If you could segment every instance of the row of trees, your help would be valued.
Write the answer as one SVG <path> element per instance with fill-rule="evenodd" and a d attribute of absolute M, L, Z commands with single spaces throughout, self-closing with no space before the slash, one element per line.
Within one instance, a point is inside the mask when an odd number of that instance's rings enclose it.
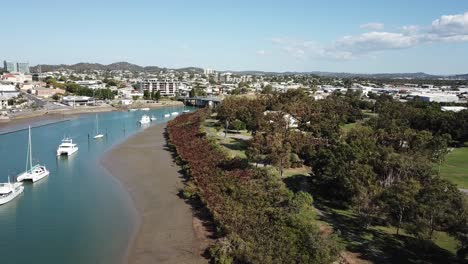
<path fill-rule="evenodd" d="M 151 92 L 147 90 L 145 90 L 143 96 L 144 99 L 147 100 L 154 100 L 159 102 L 159 101 L 161 98 L 161 94 L 159 90 L 158 91 L 154 91 L 154 90 Z"/>
<path fill-rule="evenodd" d="M 335 237 L 322 235 L 314 222 L 315 213 L 312 204 L 312 198 L 308 193 L 300 192 L 295 194 L 288 190 L 283 183 L 268 170 L 250 168 L 248 164 L 238 159 L 232 160 L 206 137 L 200 135 L 200 125 L 205 117 L 205 112 L 199 111 L 195 113 L 179 116 L 168 124 L 169 146 L 177 152 L 179 162 L 188 177 L 188 182 L 184 190 L 184 194 L 187 198 L 200 199 L 210 211 L 218 228 L 218 241 L 210 250 L 214 263 L 332 263 L 337 257 L 340 247 Z"/>

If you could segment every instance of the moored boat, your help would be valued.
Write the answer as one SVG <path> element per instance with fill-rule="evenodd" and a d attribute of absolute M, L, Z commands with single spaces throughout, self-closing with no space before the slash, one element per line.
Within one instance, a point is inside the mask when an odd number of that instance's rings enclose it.
<path fill-rule="evenodd" d="M 11 201 L 19 195 L 24 191 L 24 188 L 21 183 L 16 182 L 12 184 L 8 178 L 8 183 L 0 183 L 0 205 L 1 205 L 5 204 Z"/>
<path fill-rule="evenodd" d="M 64 155 L 69 156 L 75 153 L 79 150 L 78 149 L 77 144 L 74 144 L 71 138 L 64 138 L 59 146 L 57 150 L 57 156 L 59 156 Z"/>
<path fill-rule="evenodd" d="M 151 122 L 150 118 L 148 117 L 150 116 L 144 115 L 143 115 L 139 121 L 140 124 L 147 124 Z"/>
<path fill-rule="evenodd" d="M 26 169 L 24 172 L 17 176 L 17 181 L 19 182 L 27 180 L 34 182 L 38 181 L 49 175 L 50 173 L 47 169 L 45 165 L 43 165 L 37 164 L 33 166 L 32 163 L 32 149 L 31 132 L 31 128 L 29 125 L 28 151 L 27 149 L 27 152 Z"/>

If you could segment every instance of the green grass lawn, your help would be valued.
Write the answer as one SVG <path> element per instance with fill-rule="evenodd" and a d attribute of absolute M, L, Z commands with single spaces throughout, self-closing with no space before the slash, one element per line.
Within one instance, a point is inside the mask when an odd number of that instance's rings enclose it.
<path fill-rule="evenodd" d="M 217 143 L 220 147 L 226 151 L 231 158 L 238 157 L 242 158 L 246 158 L 245 151 L 247 147 L 247 143 L 244 140 L 221 136 L 219 134 L 215 127 L 216 127 L 218 121 L 214 119 L 207 119 L 202 126 L 202 130 L 207 133 L 208 137 L 215 139 Z"/>
<path fill-rule="evenodd" d="M 350 123 L 342 125 L 341 128 L 343 132 L 347 132 L 353 128 L 354 128 L 358 125 L 357 121 L 356 123 Z"/>
<path fill-rule="evenodd" d="M 332 225 L 336 230 L 340 230 L 343 242 L 348 250 L 363 253 L 367 251 L 368 254 L 375 254 L 376 259 L 382 256 L 378 253 L 381 249 L 387 251 L 387 254 L 393 255 L 393 252 L 399 252 L 399 249 L 403 248 L 408 251 L 404 254 L 407 254 L 412 251 L 409 255 L 414 254 L 419 255 L 418 248 L 413 246 L 418 244 L 413 235 L 409 234 L 400 228 L 399 236 L 396 235 L 396 227 L 392 226 L 382 226 L 378 225 L 372 226 L 365 230 L 359 226 L 359 220 L 353 211 L 349 209 L 344 210 L 340 209 L 319 206 L 323 211 L 328 212 L 324 220 Z M 460 242 L 446 233 L 435 231 L 431 241 L 435 244 L 434 252 L 438 251 L 437 255 L 443 259 L 444 257 L 454 258 Z M 399 257 L 392 256 L 395 261 Z M 413 247 L 410 251 L 408 247 Z M 441 261 L 434 261 L 438 263 Z"/>
<path fill-rule="evenodd" d="M 283 172 L 283 178 L 299 175 L 304 176 L 309 176 L 310 174 L 310 168 L 305 166 L 298 168 L 293 168 L 285 169 Z"/>
<path fill-rule="evenodd" d="M 456 184 L 459 188 L 468 189 L 468 147 L 463 147 L 461 148 L 457 148 L 448 154 L 445 161 L 440 168 L 440 173 L 442 177 Z"/>

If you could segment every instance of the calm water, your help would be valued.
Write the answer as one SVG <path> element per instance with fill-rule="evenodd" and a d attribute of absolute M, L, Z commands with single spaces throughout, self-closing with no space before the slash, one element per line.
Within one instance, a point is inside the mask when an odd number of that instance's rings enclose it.
<path fill-rule="evenodd" d="M 0 258 L 2 263 L 119 263 L 124 255 L 132 232 L 136 224 L 131 203 L 127 195 L 116 179 L 109 175 L 99 164 L 100 157 L 113 146 L 135 133 L 144 129 L 136 124 L 143 114 L 154 115 L 159 119 L 155 123 L 161 123 L 169 120 L 162 115 L 176 111 L 182 112 L 183 107 L 170 107 L 147 111 L 99 113 L 99 127 L 106 137 L 100 140 L 94 140 L 95 115 L 85 115 L 69 121 L 38 127 L 32 129 L 33 152 L 33 161 L 46 165 L 52 174 L 35 184 L 25 183 L 25 192 L 11 202 L 0 207 Z M 27 145 L 27 129 L 0 136 L 0 182 L 6 182 L 8 175 L 15 176 L 25 169 Z M 69 158 L 55 158 L 56 149 L 64 135 L 69 136 L 79 145 L 79 151 Z"/>

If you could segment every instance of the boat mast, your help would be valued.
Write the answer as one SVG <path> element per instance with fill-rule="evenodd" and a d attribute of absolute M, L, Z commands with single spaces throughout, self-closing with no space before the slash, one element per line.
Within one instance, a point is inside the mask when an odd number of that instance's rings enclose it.
<path fill-rule="evenodd" d="M 24 170 L 28 171 L 28 164 L 31 170 L 32 168 L 32 153 L 31 136 L 31 128 L 29 125 L 28 132 L 28 147 L 27 151 L 26 166 L 25 165 L 26 169 Z"/>
<path fill-rule="evenodd" d="M 96 113 L 96 135 L 99 135 L 99 125 L 98 120 L 98 116 Z"/>
<path fill-rule="evenodd" d="M 32 147 L 31 132 L 31 126 L 29 126 L 29 156 L 30 168 L 32 171 Z"/>

